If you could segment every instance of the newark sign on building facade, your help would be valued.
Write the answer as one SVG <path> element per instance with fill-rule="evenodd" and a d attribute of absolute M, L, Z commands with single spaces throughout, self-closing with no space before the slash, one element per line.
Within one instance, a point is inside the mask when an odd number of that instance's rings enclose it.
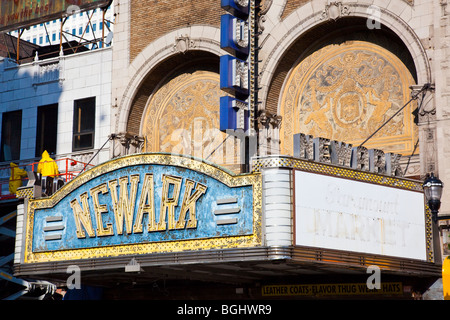
<path fill-rule="evenodd" d="M 138 254 L 169 252 L 255 246 L 261 244 L 261 183 L 259 175 L 247 175 L 234 177 L 225 171 L 212 165 L 174 155 L 144 154 L 111 160 L 85 173 L 62 188 L 50 198 L 29 200 L 27 211 L 27 226 L 24 263 L 32 263 Z"/>
<path fill-rule="evenodd" d="M 286 296 L 371 295 L 404 297 L 420 286 L 411 275 L 429 279 L 439 275 L 439 268 L 436 264 L 430 215 L 425 206 L 421 184 L 416 181 L 285 156 L 256 158 L 253 163 L 253 173 L 238 174 L 194 158 L 168 154 L 143 154 L 120 157 L 101 164 L 83 173 L 49 197 L 34 200 L 27 186 L 18 191 L 24 198 L 18 230 L 23 230 L 22 241 L 16 245 L 16 274 L 62 281 L 67 277 L 67 267 L 75 265 L 83 270 L 85 285 L 100 285 L 108 287 L 115 278 L 108 275 L 112 272 L 134 277 L 137 273 L 124 271 L 132 264 L 138 267 L 140 281 L 149 281 L 164 274 L 176 274 L 175 278 L 187 275 L 195 280 L 243 283 L 255 290 L 255 281 L 266 284 L 256 295 L 260 297 Z M 328 271 L 352 273 L 354 281 L 340 282 L 342 288 L 337 291 L 337 284 L 311 284 L 299 287 L 295 281 L 308 273 L 325 275 Z M 380 290 L 345 291 L 347 287 L 361 282 L 361 272 L 376 265 L 389 280 Z M 289 284 L 267 282 L 269 274 L 276 277 L 288 275 Z M 398 289 L 389 290 L 388 283 Z M 290 291 L 280 292 L 287 285 Z"/>
<path fill-rule="evenodd" d="M 122 295 L 116 284 L 134 282 L 148 287 L 163 280 L 172 282 L 170 297 L 235 297 L 244 292 L 246 297 L 305 296 L 381 294 L 386 297 L 410 298 L 424 292 L 440 277 L 441 245 L 424 199 L 421 180 L 427 172 L 446 172 L 438 166 L 448 146 L 438 147 L 438 137 L 447 135 L 444 123 L 436 121 L 447 94 L 432 75 L 442 69 L 432 64 L 445 56 L 434 50 L 430 38 L 445 44 L 427 30 L 443 21 L 429 0 L 417 5 L 411 1 L 393 0 L 387 8 L 379 8 L 381 29 L 367 27 L 372 1 L 341 2 L 285 0 L 281 1 L 224 1 L 249 9 L 248 16 L 221 18 L 226 12 L 219 1 L 172 1 L 114 1 L 116 19 L 112 66 L 111 133 L 122 140 L 109 143 L 110 160 L 83 173 L 48 198 L 32 199 L 23 188 L 15 261 L 15 275 L 65 282 L 69 265 L 80 266 L 84 283 L 106 287 L 110 296 Z M 370 266 L 380 267 L 384 283 L 381 291 L 367 291 L 363 286 Z M 256 154 L 242 154 L 249 150 L 240 135 L 230 135 L 226 130 L 244 130 L 256 143 Z M 250 47 L 243 55 L 224 46 L 223 35 Z M 411 93 L 427 84 L 440 89 L 423 91 L 409 104 Z M 246 91 L 224 90 L 223 77 Z M 141 153 L 131 154 L 132 139 L 142 142 Z M 363 141 L 388 119 L 392 120 L 362 146 Z M 193 283 L 205 285 L 201 291 L 190 290 Z M 122 294 L 142 294 L 134 286 Z M 232 296 L 225 290 L 217 290 L 218 284 L 234 291 Z M 137 266 L 136 272 L 127 272 L 129 265 Z"/>

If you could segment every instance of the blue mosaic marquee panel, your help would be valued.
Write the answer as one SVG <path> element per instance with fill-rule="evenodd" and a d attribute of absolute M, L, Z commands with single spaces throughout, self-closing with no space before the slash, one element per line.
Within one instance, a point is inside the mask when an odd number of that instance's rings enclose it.
<path fill-rule="evenodd" d="M 205 174 L 185 168 L 176 166 L 155 164 L 146 164 L 127 167 L 115 170 L 96 177 L 75 189 L 60 200 L 53 208 L 34 209 L 32 252 L 38 252 L 113 246 L 119 245 L 174 241 L 248 235 L 253 233 L 253 185 L 232 188 L 217 180 Z M 195 203 L 195 214 L 197 222 L 196 228 L 188 228 L 158 231 L 148 231 L 149 214 L 143 214 L 142 233 L 128 233 L 125 222 L 123 222 L 123 233 L 118 235 L 111 190 L 108 185 L 109 181 L 117 181 L 122 177 L 128 177 L 128 187 L 127 194 L 130 198 L 131 175 L 138 175 L 137 192 L 134 201 L 133 226 L 136 220 L 138 208 L 146 174 L 153 174 L 153 191 L 155 220 L 159 223 L 163 186 L 163 175 L 174 177 L 181 179 L 178 201 L 175 205 L 174 216 L 176 222 L 179 217 L 188 179 L 195 182 L 193 193 L 198 184 L 206 186 L 206 190 Z M 89 209 L 89 215 L 95 235 L 90 237 L 84 226 L 85 237 L 78 238 L 75 214 L 71 204 L 76 199 L 81 208 L 85 208 L 80 196 L 85 193 L 88 195 L 87 202 Z M 106 193 L 98 192 L 98 204 L 104 207 L 104 212 L 100 214 L 103 228 L 112 225 L 113 235 L 99 236 L 94 202 L 91 190 L 103 184 L 106 184 Z M 174 198 L 174 185 L 168 184 L 167 198 Z M 121 185 L 117 184 L 117 193 L 119 196 Z M 186 221 L 190 212 L 186 213 Z"/>

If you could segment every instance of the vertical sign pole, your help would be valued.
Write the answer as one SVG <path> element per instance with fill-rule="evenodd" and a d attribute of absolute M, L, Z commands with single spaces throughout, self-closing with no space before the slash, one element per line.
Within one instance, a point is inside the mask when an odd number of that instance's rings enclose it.
<path fill-rule="evenodd" d="M 257 99 L 257 84 L 256 65 L 257 61 L 256 52 L 256 0 L 250 0 L 249 17 L 249 26 L 250 32 L 249 47 L 250 53 L 249 57 L 250 75 L 250 84 L 249 88 L 250 92 L 249 107 L 250 111 L 249 136 L 253 136 L 256 134 L 255 129 L 255 122 L 257 106 L 258 106 Z"/>
<path fill-rule="evenodd" d="M 250 48 L 250 89 L 249 109 L 250 115 L 249 128 L 246 147 L 246 172 L 250 171 L 250 163 L 251 157 L 256 155 L 257 151 L 257 143 L 256 120 L 258 105 L 258 98 L 257 91 L 258 93 L 257 56 L 257 30 L 256 23 L 257 19 L 256 14 L 257 0 L 250 0 L 249 16 L 250 42 L 249 44 Z"/>
<path fill-rule="evenodd" d="M 221 16 L 221 48 L 229 53 L 220 57 L 220 88 L 230 96 L 221 97 L 220 110 L 220 130 L 235 137 L 240 140 L 240 163 L 242 172 L 247 172 L 249 168 L 249 160 L 256 147 L 255 138 L 255 120 L 256 92 L 255 69 L 256 62 L 255 53 L 255 22 L 256 0 L 221 0 L 221 6 L 227 13 Z"/>

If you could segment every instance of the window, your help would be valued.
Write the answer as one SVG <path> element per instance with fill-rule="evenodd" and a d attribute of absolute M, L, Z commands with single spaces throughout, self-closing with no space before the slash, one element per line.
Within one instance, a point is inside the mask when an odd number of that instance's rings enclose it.
<path fill-rule="evenodd" d="M 53 33 L 52 36 L 52 41 L 56 41 L 56 33 Z"/>
<path fill-rule="evenodd" d="M 39 43 L 40 45 L 43 44 L 43 36 L 39 36 Z"/>
<path fill-rule="evenodd" d="M 57 126 L 58 104 L 52 104 L 38 107 L 37 120 L 36 143 L 36 149 L 35 156 L 40 157 L 45 149 L 50 154 L 56 154 L 57 134 Z"/>
<path fill-rule="evenodd" d="M 73 151 L 88 149 L 94 148 L 95 122 L 95 97 L 85 98 L 87 99 L 76 100 L 74 104 L 73 141 Z"/>
<path fill-rule="evenodd" d="M 1 144 L 1 150 L 0 161 L 7 161 L 16 160 L 20 159 L 21 136 L 22 122 L 22 109 L 17 111 L 3 113 L 2 117 Z"/>
<path fill-rule="evenodd" d="M 92 26 L 92 29 L 94 33 L 96 30 L 96 24 L 95 22 Z"/>

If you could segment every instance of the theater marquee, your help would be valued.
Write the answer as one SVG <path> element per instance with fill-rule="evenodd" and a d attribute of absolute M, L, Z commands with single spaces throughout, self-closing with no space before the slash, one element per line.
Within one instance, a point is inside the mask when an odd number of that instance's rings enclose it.
<path fill-rule="evenodd" d="M 425 204 L 423 192 L 404 188 L 399 185 L 395 186 L 395 180 L 387 177 L 383 180 L 383 185 L 374 181 L 346 179 L 340 177 L 295 170 L 295 245 L 333 249 L 421 260 L 425 261 L 428 257 L 427 240 L 427 218 L 425 212 Z M 388 180 L 392 180 L 391 186 L 386 185 Z"/>
<path fill-rule="evenodd" d="M 386 263 L 385 259 L 402 259 L 401 264 L 408 263 L 434 262 L 432 222 L 430 211 L 425 202 L 421 181 L 403 178 L 388 174 L 392 170 L 386 170 L 385 174 L 373 173 L 369 160 L 366 170 L 356 170 L 348 166 L 327 163 L 295 157 L 273 155 L 254 159 L 252 166 L 253 172 L 262 172 L 263 180 L 263 190 L 264 214 L 266 221 L 270 221 L 270 226 L 266 226 L 265 238 L 273 244 L 284 240 L 283 236 L 292 228 L 293 232 L 292 243 L 294 247 L 293 259 L 301 261 L 307 257 L 315 259 L 316 255 L 315 250 L 321 254 L 316 259 L 347 265 L 353 262 L 360 264 L 359 260 L 370 256 L 367 261 L 392 268 L 393 263 Z M 347 258 L 340 260 L 344 251 Z M 330 157 L 329 147 L 326 153 Z M 313 148 L 319 151 L 324 151 L 319 148 Z M 293 208 L 292 215 L 289 208 Z"/>
<path fill-rule="evenodd" d="M 112 160 L 81 174 L 49 198 L 29 200 L 28 207 L 24 263 L 32 263 L 138 254 L 229 248 L 255 247 L 261 244 L 261 180 L 259 174 L 234 175 L 212 165 L 186 157 L 164 154 L 141 154 Z"/>

